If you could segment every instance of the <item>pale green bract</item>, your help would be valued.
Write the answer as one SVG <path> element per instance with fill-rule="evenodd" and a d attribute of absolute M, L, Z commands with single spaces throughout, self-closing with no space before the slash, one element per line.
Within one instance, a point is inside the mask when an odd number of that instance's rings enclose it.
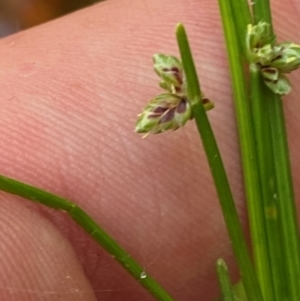
<path fill-rule="evenodd" d="M 274 47 L 274 51 L 278 54 L 277 55 L 270 63 L 270 66 L 277 68 L 281 73 L 288 73 L 300 67 L 300 45 L 288 42 L 284 42 L 286 43 L 281 43 Z"/>
<path fill-rule="evenodd" d="M 246 45 L 248 50 L 261 48 L 263 46 L 267 44 L 271 44 L 273 39 L 275 38 L 270 38 L 271 34 L 270 33 L 270 26 L 268 23 L 264 22 L 260 22 L 256 25 L 248 24 L 247 31 L 246 41 Z"/>
<path fill-rule="evenodd" d="M 284 95 L 288 94 L 291 90 L 291 85 L 287 77 L 283 74 L 279 73 L 277 79 L 272 81 L 273 80 L 264 79 L 266 85 L 275 93 L 280 95 Z"/>

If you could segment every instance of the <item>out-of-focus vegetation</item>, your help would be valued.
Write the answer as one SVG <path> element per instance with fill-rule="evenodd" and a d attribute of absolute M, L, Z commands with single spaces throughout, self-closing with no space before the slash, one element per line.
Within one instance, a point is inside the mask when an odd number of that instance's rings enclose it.
<path fill-rule="evenodd" d="M 63 15 L 103 0 L 0 0 L 0 37 L 2 37 L 18 31 L 24 29 L 40 24 Z"/>

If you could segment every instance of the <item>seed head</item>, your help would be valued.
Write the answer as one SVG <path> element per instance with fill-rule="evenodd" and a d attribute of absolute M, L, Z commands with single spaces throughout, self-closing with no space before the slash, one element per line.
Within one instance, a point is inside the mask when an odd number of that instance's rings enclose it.
<path fill-rule="evenodd" d="M 175 130 L 184 125 L 191 117 L 191 108 L 189 103 L 186 98 L 175 95 L 173 94 L 165 93 L 159 95 L 150 101 L 143 111 L 140 115 L 136 123 L 135 130 L 138 133 L 150 133 L 154 134 L 161 133 L 167 130 Z"/>
<path fill-rule="evenodd" d="M 177 58 L 173 56 L 169 56 L 162 54 L 155 54 L 153 57 L 154 65 L 154 69 L 157 74 L 161 79 L 160 84 L 159 84 L 162 88 L 171 93 L 176 94 L 182 93 L 184 79 L 183 81 L 183 69 L 182 64 Z"/>

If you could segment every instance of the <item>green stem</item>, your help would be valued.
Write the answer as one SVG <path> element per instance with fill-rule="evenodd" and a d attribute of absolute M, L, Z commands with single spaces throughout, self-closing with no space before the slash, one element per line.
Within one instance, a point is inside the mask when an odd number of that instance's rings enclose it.
<path fill-rule="evenodd" d="M 256 24 L 261 21 L 264 21 L 270 24 L 271 28 L 271 33 L 273 30 L 272 22 L 272 18 L 269 0 L 262 0 L 256 1 L 254 0 L 253 3 L 252 7 L 254 19 L 254 21 Z"/>
<path fill-rule="evenodd" d="M 74 221 L 90 235 L 94 238 L 96 242 L 100 245 L 117 261 L 145 288 L 158 300 L 163 301 L 175 301 L 152 277 L 145 272 L 143 267 L 138 264 L 124 249 L 120 247 L 116 241 L 110 236 L 86 213 L 78 206 L 74 203 L 68 200 L 47 192 L 38 188 L 26 184 L 0 175 L 0 190 L 23 197 L 32 201 L 45 205 L 49 207 L 66 211 Z"/>
<path fill-rule="evenodd" d="M 295 200 L 294 196 L 292 178 L 287 141 L 284 116 L 283 111 L 282 102 L 279 96 L 275 96 L 272 103 L 269 102 L 269 113 L 272 117 L 270 120 L 273 145 L 273 149 L 276 150 L 274 160 L 278 192 L 278 199 L 279 213 L 281 221 L 282 233 L 282 247 L 284 250 L 283 254 L 285 259 L 284 263 L 286 268 L 287 285 L 289 300 L 300 300 L 300 292 L 299 279 L 300 271 L 299 236 Z"/>
<path fill-rule="evenodd" d="M 219 4 L 221 13 L 229 60 L 235 104 L 236 115 L 238 128 L 241 153 L 247 202 L 251 236 L 255 266 L 259 281 L 262 287 L 263 295 L 267 297 L 272 295 L 272 291 L 270 288 L 269 265 L 269 261 L 264 217 L 261 201 L 262 197 L 258 174 L 258 166 L 254 133 L 253 124 L 245 81 L 245 76 L 241 56 L 238 45 L 238 39 L 236 33 L 235 25 L 233 21 L 233 14 L 230 8 L 230 4 L 228 0 L 219 0 Z"/>
<path fill-rule="evenodd" d="M 245 38 L 247 31 L 247 26 L 252 23 L 252 18 L 251 13 L 247 0 L 233 0 L 227 3 L 231 6 L 227 8 L 234 12 L 235 12 L 232 17 L 232 21 L 235 25 L 236 31 L 236 35 L 238 38 L 238 43 L 240 47 L 240 49 L 243 54 L 244 58 L 246 58 L 247 52 L 245 40 Z M 229 17 L 231 16 L 227 16 L 225 17 Z"/>
<path fill-rule="evenodd" d="M 284 279 L 283 275 L 284 271 L 282 264 L 282 248 L 280 223 L 278 209 L 276 183 L 274 167 L 274 156 L 273 152 L 270 126 L 269 124 L 268 101 L 265 97 L 263 86 L 265 86 L 259 68 L 253 63 L 250 67 L 251 99 L 251 103 L 257 153 L 259 172 L 259 178 L 261 185 L 262 196 L 260 208 L 256 208 L 262 212 L 265 224 L 266 235 L 261 243 L 265 253 L 266 258 L 258 257 L 256 264 L 258 268 L 258 275 L 262 290 L 265 300 L 284 300 Z"/>
<path fill-rule="evenodd" d="M 300 300 L 300 289 L 299 282 L 300 268 L 299 235 L 293 186 L 291 170 L 290 165 L 284 114 L 281 98 L 270 91 L 266 86 L 262 85 L 260 94 L 262 94 L 261 101 L 266 103 L 266 108 L 269 119 L 269 127 L 271 128 L 272 144 L 274 158 L 275 176 L 277 188 L 278 206 L 278 214 L 280 218 L 281 230 L 281 244 L 280 248 L 281 254 L 281 265 L 285 270 L 282 286 L 287 289 L 287 300 Z M 253 11 L 255 20 L 268 22 L 272 29 L 272 24 L 270 4 L 268 0 L 255 1 Z M 280 275 L 277 275 L 277 282 L 281 281 Z M 283 300 L 279 298 L 278 300 Z"/>
<path fill-rule="evenodd" d="M 218 277 L 223 299 L 221 300 L 226 301 L 235 301 L 237 300 L 234 294 L 231 282 L 230 283 L 230 278 L 228 273 L 228 269 L 225 263 L 222 259 L 218 259 L 216 266 L 217 268 Z"/>
<path fill-rule="evenodd" d="M 217 191 L 224 218 L 238 264 L 248 298 L 250 301 L 261 301 L 263 300 L 258 282 L 251 261 L 250 255 L 247 248 L 241 224 L 237 213 L 232 194 L 221 157 L 219 151 L 214 135 L 203 106 L 201 102 L 201 93 L 198 79 L 192 56 L 186 34 L 183 24 L 179 24 L 176 31 L 177 39 L 185 72 L 187 83 L 188 96 L 192 105 L 193 113 L 203 144 L 212 174 Z"/>

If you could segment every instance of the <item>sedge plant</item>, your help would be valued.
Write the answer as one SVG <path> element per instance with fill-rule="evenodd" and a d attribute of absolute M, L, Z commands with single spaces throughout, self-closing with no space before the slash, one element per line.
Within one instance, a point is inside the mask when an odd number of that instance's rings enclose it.
<path fill-rule="evenodd" d="M 174 56 L 158 53 L 153 56 L 155 71 L 160 79 L 159 86 L 163 91 L 149 102 L 139 116 L 134 129 L 145 136 L 152 134 L 167 134 L 182 127 L 190 120 L 194 120 L 202 141 L 215 185 L 229 236 L 240 272 L 241 280 L 238 284 L 232 284 L 228 274 L 227 266 L 221 258 L 216 263 L 218 277 L 222 294 L 220 298 L 224 301 L 240 300 L 245 301 L 300 301 L 300 287 L 299 283 L 300 269 L 299 237 L 283 110 L 282 97 L 290 92 L 291 86 L 287 74 L 300 67 L 300 46 L 293 42 L 277 43 L 273 30 L 269 0 L 256 1 L 249 6 L 247 0 L 219 0 L 219 3 L 228 55 L 240 144 L 243 172 L 250 225 L 252 252 L 248 249 L 222 159 L 206 112 L 217 106 L 218 101 L 212 102 L 201 89 L 186 32 L 182 23 L 176 26 L 176 35 L 181 59 Z M 167 301 L 174 300 L 148 272 L 138 263 L 100 226 L 85 212 L 73 202 L 40 189 L 4 176 L 0 176 L 0 189 L 52 208 L 64 211 L 136 279 L 151 293 L 156 300 Z"/>

